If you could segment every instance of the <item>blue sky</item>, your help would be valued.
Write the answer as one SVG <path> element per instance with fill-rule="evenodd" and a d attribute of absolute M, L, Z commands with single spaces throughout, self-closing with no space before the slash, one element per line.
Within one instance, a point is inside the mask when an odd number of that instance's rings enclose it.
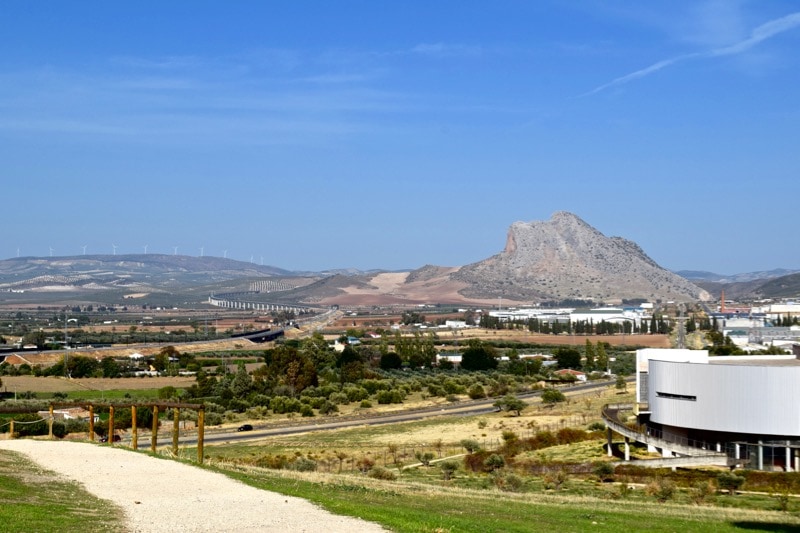
<path fill-rule="evenodd" d="M 109 253 L 171 253 L 221 256 L 299 270 L 338 268 L 415 268 L 428 264 L 458 266 L 487 258 L 503 249 L 508 227 L 515 221 L 547 220 L 555 211 L 571 211 L 606 235 L 629 238 L 665 268 L 707 270 L 725 274 L 782 268 L 800 269 L 796 243 L 800 123 L 800 5 L 790 1 L 637 2 L 301 1 L 287 2 L 4 2 L 0 4 L 0 163 L 3 200 L 0 258 L 35 256 Z"/>

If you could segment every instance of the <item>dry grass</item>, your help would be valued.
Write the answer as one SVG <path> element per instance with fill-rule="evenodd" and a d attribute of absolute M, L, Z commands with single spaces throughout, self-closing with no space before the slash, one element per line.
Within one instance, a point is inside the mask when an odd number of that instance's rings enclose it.
<path fill-rule="evenodd" d="M 70 379 L 59 377 L 9 376 L 2 376 L 3 391 L 20 393 L 29 391 L 39 393 L 68 392 L 86 390 L 106 391 L 113 390 L 140 390 L 157 389 L 169 386 L 180 388 L 188 387 L 195 383 L 195 377 L 166 377 L 120 378 L 109 379 L 105 378 L 92 378 Z"/>

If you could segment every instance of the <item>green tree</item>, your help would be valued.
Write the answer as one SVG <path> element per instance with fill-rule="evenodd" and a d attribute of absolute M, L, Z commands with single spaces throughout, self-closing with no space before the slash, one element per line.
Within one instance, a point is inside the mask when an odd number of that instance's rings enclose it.
<path fill-rule="evenodd" d="M 584 357 L 585 359 L 584 368 L 589 371 L 596 369 L 595 368 L 595 351 L 592 342 L 587 338 L 585 342 L 585 353 Z"/>
<path fill-rule="evenodd" d="M 30 332 L 26 333 L 23 337 L 23 345 L 28 345 L 33 344 L 40 350 L 44 348 L 46 344 L 47 335 L 44 331 L 39 330 L 39 331 Z"/>
<path fill-rule="evenodd" d="M 553 404 L 566 401 L 566 397 L 561 391 L 557 389 L 550 388 L 543 391 L 541 395 L 541 399 L 542 403 L 549 404 Z"/>
<path fill-rule="evenodd" d="M 609 364 L 609 360 L 604 344 L 598 341 L 596 348 L 596 368 L 606 373 Z"/>
<path fill-rule="evenodd" d="M 443 479 L 448 482 L 452 477 L 454 473 L 458 470 L 459 466 L 459 462 L 452 460 L 441 461 L 440 466 L 442 473 Z"/>
<path fill-rule="evenodd" d="M 425 316 L 415 311 L 404 311 L 401 317 L 401 323 L 405 325 L 417 324 L 425 322 Z"/>
<path fill-rule="evenodd" d="M 554 355 L 554 359 L 556 360 L 559 369 L 577 369 L 581 368 L 581 354 L 576 349 L 562 347 L 555 350 Z"/>
<path fill-rule="evenodd" d="M 379 365 L 381 369 L 385 370 L 398 369 L 402 367 L 402 360 L 398 354 L 394 352 L 388 352 L 381 356 Z"/>
<path fill-rule="evenodd" d="M 521 411 L 527 407 L 527 404 L 519 398 L 510 394 L 496 401 L 493 405 L 501 410 L 509 412 L 515 412 L 517 417 L 521 415 Z"/>
<path fill-rule="evenodd" d="M 318 375 L 312 359 L 292 346 L 282 345 L 274 349 L 265 352 L 266 367 L 255 375 L 255 379 L 259 381 L 262 389 L 268 389 L 280 384 L 290 386 L 294 392 L 299 393 L 307 387 L 318 385 Z"/>
<path fill-rule="evenodd" d="M 101 361 L 101 366 L 104 378 L 115 378 L 119 377 L 121 372 L 119 364 L 112 357 L 106 356 Z"/>
<path fill-rule="evenodd" d="M 303 340 L 300 345 L 300 349 L 301 353 L 310 358 L 316 368 L 319 369 L 334 365 L 336 354 L 320 332 L 314 332 L 312 336 Z"/>
<path fill-rule="evenodd" d="M 237 371 L 231 383 L 231 390 L 235 398 L 243 398 L 251 391 L 252 383 L 252 378 L 246 369 L 244 362 L 239 362 L 237 366 Z"/>
<path fill-rule="evenodd" d="M 495 353 L 494 348 L 478 339 L 470 339 L 467 347 L 462 354 L 461 369 L 472 371 L 485 370 L 497 369 L 498 363 Z"/>
<path fill-rule="evenodd" d="M 506 463 L 504 458 L 498 454 L 493 454 L 486 458 L 484 462 L 484 466 L 491 471 L 494 471 L 504 467 Z"/>

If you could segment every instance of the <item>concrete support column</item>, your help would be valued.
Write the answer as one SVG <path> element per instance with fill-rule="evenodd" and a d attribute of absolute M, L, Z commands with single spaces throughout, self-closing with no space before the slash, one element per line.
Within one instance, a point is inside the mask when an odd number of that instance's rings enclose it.
<path fill-rule="evenodd" d="M 612 457 L 613 456 L 612 447 L 612 431 L 610 427 L 607 427 L 606 431 L 607 435 L 607 453 L 608 457 Z"/>
<path fill-rule="evenodd" d="M 737 443 L 735 443 L 734 446 L 734 456 L 736 460 L 739 460 L 741 458 L 740 451 L 740 445 Z"/>
<path fill-rule="evenodd" d="M 757 465 L 758 470 L 763 470 L 764 468 L 763 457 L 763 441 L 759 440 L 758 443 L 758 467 Z"/>
<path fill-rule="evenodd" d="M 790 446 L 790 441 L 786 441 L 785 456 L 785 472 L 792 472 L 792 460 L 791 462 L 792 449 L 788 446 Z"/>
<path fill-rule="evenodd" d="M 626 461 L 630 461 L 630 441 L 629 437 L 625 436 L 624 439 L 624 460 Z"/>

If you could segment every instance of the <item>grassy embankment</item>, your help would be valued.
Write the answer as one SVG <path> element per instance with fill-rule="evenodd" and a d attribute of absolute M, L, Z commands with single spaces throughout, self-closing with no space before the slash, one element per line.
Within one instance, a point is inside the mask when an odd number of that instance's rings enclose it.
<path fill-rule="evenodd" d="M 92 496 L 82 489 L 80 485 L 58 478 L 56 474 L 39 467 L 20 454 L 8 451 L 0 451 L 0 516 L 0 530 L 11 532 L 23 532 L 59 533 L 65 531 L 99 532 L 124 531 L 121 510 L 110 503 Z"/>

